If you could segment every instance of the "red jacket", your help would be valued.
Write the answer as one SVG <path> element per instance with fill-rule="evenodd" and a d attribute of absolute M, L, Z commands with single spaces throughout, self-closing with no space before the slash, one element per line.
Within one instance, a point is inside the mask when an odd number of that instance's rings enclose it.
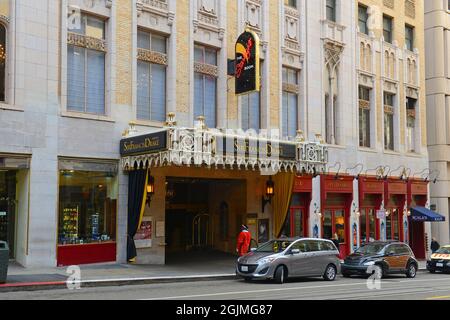
<path fill-rule="evenodd" d="M 251 240 L 251 235 L 249 231 L 245 230 L 244 230 L 239 234 L 237 242 L 237 251 L 240 257 L 248 253 L 249 251 L 250 244 Z"/>

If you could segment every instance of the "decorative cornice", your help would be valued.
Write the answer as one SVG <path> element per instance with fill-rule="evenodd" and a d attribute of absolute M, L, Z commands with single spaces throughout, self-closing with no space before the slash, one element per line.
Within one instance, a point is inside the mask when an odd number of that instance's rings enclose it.
<path fill-rule="evenodd" d="M 70 45 L 87 48 L 87 49 L 91 49 L 99 51 L 106 52 L 106 41 L 102 39 L 99 39 L 82 35 L 74 33 L 68 32 L 67 39 L 67 43 Z"/>
<path fill-rule="evenodd" d="M 166 54 L 161 53 L 153 51 L 140 48 L 138 48 L 137 53 L 137 59 L 140 60 L 148 62 L 167 66 L 168 62 L 168 59 Z"/>
<path fill-rule="evenodd" d="M 294 17 L 296 18 L 300 18 L 300 15 L 297 9 L 295 8 L 290 7 L 286 5 L 284 7 L 285 14 L 288 16 Z"/>
<path fill-rule="evenodd" d="M 296 41 L 288 38 L 285 38 L 285 44 L 286 48 L 293 50 L 297 52 L 301 50 L 300 44 Z"/>

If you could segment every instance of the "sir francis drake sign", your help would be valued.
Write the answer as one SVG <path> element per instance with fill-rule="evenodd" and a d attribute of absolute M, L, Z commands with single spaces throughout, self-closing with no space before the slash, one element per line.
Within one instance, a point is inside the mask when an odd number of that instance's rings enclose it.
<path fill-rule="evenodd" d="M 152 153 L 167 150 L 167 131 L 162 131 L 141 136 L 133 137 L 121 140 L 120 145 L 120 152 L 121 156 L 137 155 L 139 154 Z"/>
<path fill-rule="evenodd" d="M 240 35 L 236 43 L 235 52 L 235 93 L 238 95 L 260 90 L 260 70 L 259 39 L 258 34 L 248 30 Z"/>

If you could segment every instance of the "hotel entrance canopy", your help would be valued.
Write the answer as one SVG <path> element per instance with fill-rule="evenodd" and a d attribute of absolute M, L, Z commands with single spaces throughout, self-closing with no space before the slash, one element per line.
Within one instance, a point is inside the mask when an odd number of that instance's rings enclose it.
<path fill-rule="evenodd" d="M 145 134 L 129 133 L 120 142 L 121 164 L 123 170 L 128 171 L 137 168 L 144 168 L 171 166 L 204 166 L 209 167 L 254 170 L 265 170 L 296 172 L 318 174 L 325 171 L 328 158 L 328 151 L 325 145 L 318 142 L 305 142 L 300 132 L 294 141 L 282 140 L 265 135 L 247 134 L 241 131 L 208 129 L 201 124 L 193 128 L 186 128 L 170 125 L 160 130 Z"/>

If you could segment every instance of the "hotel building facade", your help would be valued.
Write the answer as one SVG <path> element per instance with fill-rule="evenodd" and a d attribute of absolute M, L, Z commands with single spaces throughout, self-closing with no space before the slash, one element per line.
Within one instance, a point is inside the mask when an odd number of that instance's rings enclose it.
<path fill-rule="evenodd" d="M 138 235 L 136 264 L 163 264 L 183 252 L 212 249 L 233 254 L 240 224 L 248 224 L 256 243 L 280 236 L 339 237 L 343 257 L 366 241 L 393 238 L 409 242 L 419 258 L 427 258 L 432 224 L 411 220 L 413 207 L 430 207 L 428 185 L 433 173 L 429 168 L 427 147 L 425 78 L 424 1 L 400 0 L 307 0 L 279 1 L 257 0 L 88 0 L 1 0 L 0 5 L 0 55 L 4 77 L 0 113 L 0 217 L 3 239 L 10 241 L 12 258 L 25 267 L 66 265 L 99 262 L 126 262 L 133 189 L 129 181 L 134 169 L 148 169 L 155 192 L 143 209 Z M 259 36 L 261 91 L 237 96 L 229 67 L 235 57 L 235 39 L 248 28 Z M 281 172 L 270 177 L 261 171 L 267 159 L 252 158 L 244 132 L 279 129 L 278 138 L 255 138 L 259 145 L 276 143 L 293 152 L 270 165 Z M 232 141 L 243 141 L 246 155 L 229 160 L 216 158 L 218 145 L 214 129 L 229 130 Z M 161 136 L 166 149 L 141 153 L 120 153 L 121 140 Z M 268 182 L 273 180 L 275 188 L 273 197 L 266 195 Z M 187 156 L 188 162 L 174 162 L 173 153 Z"/>

